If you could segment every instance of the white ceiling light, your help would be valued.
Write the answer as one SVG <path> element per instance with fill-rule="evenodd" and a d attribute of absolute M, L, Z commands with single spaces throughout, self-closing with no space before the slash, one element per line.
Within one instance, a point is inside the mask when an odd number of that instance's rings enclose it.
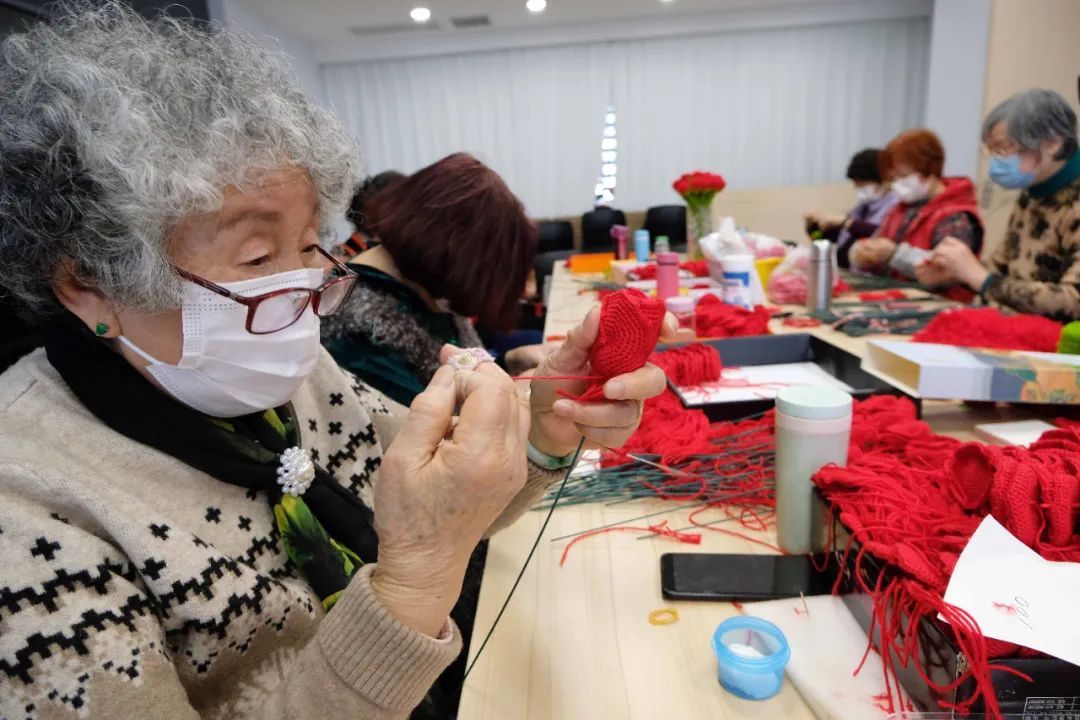
<path fill-rule="evenodd" d="M 529 11 L 533 13 L 539 13 L 545 10 L 547 4 L 547 0 L 527 0 L 526 6 Z"/>
<path fill-rule="evenodd" d="M 415 7 L 410 12 L 410 16 L 416 23 L 425 23 L 431 19 L 431 11 L 426 7 Z"/>
<path fill-rule="evenodd" d="M 675 1 L 676 0 L 662 0 L 660 1 L 664 4 L 669 4 Z"/>

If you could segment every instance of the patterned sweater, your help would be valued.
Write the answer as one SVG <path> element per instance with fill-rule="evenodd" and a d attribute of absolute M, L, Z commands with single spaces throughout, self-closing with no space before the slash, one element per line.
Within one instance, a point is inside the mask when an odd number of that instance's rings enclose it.
<path fill-rule="evenodd" d="M 427 386 L 439 365 L 439 353 L 444 343 L 462 347 L 482 347 L 481 340 L 468 319 L 450 312 L 434 312 L 413 289 L 382 271 L 360 263 L 351 263 L 351 267 L 358 276 L 358 282 L 349 303 L 337 313 L 322 320 L 321 329 L 323 343 L 340 365 L 361 379 L 364 383 L 402 405 L 408 405 Z"/>
<path fill-rule="evenodd" d="M 0 568 L 0 718 L 7 720 L 77 718 L 300 718 L 404 718 L 460 650 L 461 640 L 451 623 L 447 639 L 432 639 L 401 624 L 380 604 L 369 585 L 374 564 L 360 570 L 333 609 L 325 614 L 316 596 L 283 554 L 268 501 L 259 493 L 225 483 L 112 431 L 81 405 L 39 349 L 0 376 L 0 555 L 6 560 Z M 401 419 L 393 404 L 349 376 L 324 352 L 315 373 L 293 398 L 305 448 L 339 481 L 370 505 L 383 451 Z M 528 485 L 495 525 L 500 528 L 531 506 L 558 475 L 530 466 Z"/>
<path fill-rule="evenodd" d="M 983 294 L 989 299 L 1022 312 L 1040 314 L 1065 322 L 1080 319 L 1080 152 L 1077 152 L 1054 177 L 1021 193 L 1009 220 L 1006 237 L 995 249 L 986 263 L 993 273 Z"/>

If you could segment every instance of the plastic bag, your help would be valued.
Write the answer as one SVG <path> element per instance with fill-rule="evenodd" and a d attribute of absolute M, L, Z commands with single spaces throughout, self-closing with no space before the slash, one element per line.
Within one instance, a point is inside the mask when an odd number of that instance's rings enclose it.
<path fill-rule="evenodd" d="M 756 259 L 775 258 L 782 258 L 786 256 L 788 249 L 786 244 L 780 239 L 767 235 L 746 231 L 742 231 L 741 236 L 743 242 Z"/>
<path fill-rule="evenodd" d="M 699 241 L 699 247 L 708 262 L 718 264 L 725 255 L 742 255 L 753 254 L 752 250 L 746 245 L 736 228 L 734 219 L 729 216 L 721 219 L 720 225 L 716 231 L 706 236 Z"/>
<path fill-rule="evenodd" d="M 790 250 L 787 255 L 775 269 L 769 279 L 767 289 L 769 297 L 774 303 L 803 305 L 807 303 L 810 256 L 810 246 L 801 245 Z M 840 275 L 835 252 L 832 256 L 833 268 L 833 288 L 834 295 L 840 282 Z"/>

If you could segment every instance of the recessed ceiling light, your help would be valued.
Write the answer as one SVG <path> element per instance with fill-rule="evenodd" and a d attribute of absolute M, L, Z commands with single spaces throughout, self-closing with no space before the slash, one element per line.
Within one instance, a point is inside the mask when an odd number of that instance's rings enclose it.
<path fill-rule="evenodd" d="M 547 0 L 527 0 L 526 6 L 529 11 L 533 13 L 538 13 L 544 11 L 547 5 Z"/>
<path fill-rule="evenodd" d="M 424 23 L 431 19 L 431 11 L 426 7 L 415 7 L 410 12 L 410 16 L 416 23 Z"/>
<path fill-rule="evenodd" d="M 676 0 L 659 0 L 664 4 L 669 4 L 675 1 Z"/>

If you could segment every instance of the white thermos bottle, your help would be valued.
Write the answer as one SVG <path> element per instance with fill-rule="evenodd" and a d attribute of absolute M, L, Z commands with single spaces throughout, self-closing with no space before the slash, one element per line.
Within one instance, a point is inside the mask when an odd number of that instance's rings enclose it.
<path fill-rule="evenodd" d="M 852 419 L 852 398 L 848 393 L 831 387 L 799 386 L 784 389 L 777 394 L 775 419 L 776 441 L 776 495 L 777 535 L 779 547 L 792 554 L 806 554 L 823 549 L 814 547 L 812 477 L 820 468 L 830 464 L 845 466 L 847 461 Z"/>

